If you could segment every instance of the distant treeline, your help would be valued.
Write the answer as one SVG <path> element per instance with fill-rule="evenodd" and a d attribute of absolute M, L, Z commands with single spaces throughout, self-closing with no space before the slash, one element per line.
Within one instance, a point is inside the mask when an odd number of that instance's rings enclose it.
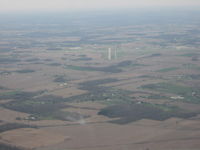
<path fill-rule="evenodd" d="M 24 124 L 14 123 L 5 123 L 7 124 L 0 125 L 0 133 L 3 132 L 10 130 L 22 128 L 37 128 L 37 126 Z"/>
<path fill-rule="evenodd" d="M 25 149 L 14 146 L 9 145 L 1 143 L 0 144 L 0 150 L 25 150 Z"/>

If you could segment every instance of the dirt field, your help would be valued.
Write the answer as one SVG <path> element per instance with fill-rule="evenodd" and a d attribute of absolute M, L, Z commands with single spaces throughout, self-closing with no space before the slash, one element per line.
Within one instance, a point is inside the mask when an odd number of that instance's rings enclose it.
<path fill-rule="evenodd" d="M 93 25 L 81 24 L 76 20 L 77 26 L 61 25 L 63 28 L 57 27 L 52 31 L 53 26 L 58 26 L 52 23 L 48 27 L 37 24 L 33 30 L 31 25 L 26 28 L 11 26 L 16 30 L 5 30 L 0 28 L 1 39 L 0 44 L 0 143 L 25 148 L 25 150 L 200 150 L 200 76 L 199 25 L 190 26 L 186 24 L 166 25 L 123 25 L 118 27 Z M 113 52 L 108 59 L 108 51 L 109 47 Z M 74 29 L 79 26 L 79 30 Z M 156 117 L 151 117 L 153 113 Z"/>
<path fill-rule="evenodd" d="M 104 149 L 109 150 L 120 149 L 118 150 L 127 149 L 143 150 L 150 149 L 160 150 L 161 149 L 166 150 L 170 149 L 174 150 L 177 149 L 184 150 L 188 149 L 193 150 L 197 150 L 200 145 L 199 144 L 200 133 L 199 130 L 199 121 L 187 120 L 182 120 L 175 118 L 174 119 L 170 119 L 163 122 L 158 121 L 144 120 L 139 121 L 135 123 L 128 124 L 123 126 L 104 123 L 100 124 L 83 125 L 75 126 L 63 127 L 55 128 L 57 127 L 51 128 L 46 128 L 46 130 L 56 131 L 60 133 L 68 134 L 71 138 L 69 141 L 63 142 L 58 145 L 56 145 L 46 148 L 40 148 L 36 150 L 40 150 L 67 149 L 79 149 L 88 150 L 93 149 L 98 150 L 102 150 Z"/>
<path fill-rule="evenodd" d="M 1 134 L 0 133 L 1 141 L 7 144 L 15 145 L 20 147 L 27 148 L 32 148 L 43 147 L 53 145 L 65 141 L 69 140 L 69 137 L 61 134 L 57 134 L 56 132 L 47 132 L 41 129 L 31 129 L 28 128 L 24 129 L 19 129 L 5 132 Z"/>

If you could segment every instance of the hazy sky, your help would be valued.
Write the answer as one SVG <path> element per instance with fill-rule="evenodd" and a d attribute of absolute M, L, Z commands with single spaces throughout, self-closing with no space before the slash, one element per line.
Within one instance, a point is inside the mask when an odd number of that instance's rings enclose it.
<path fill-rule="evenodd" d="M 179 7 L 186 6 L 199 6 L 200 8 L 200 0 L 0 0 L 0 12 L 12 12 L 19 11 L 17 12 L 24 11 L 57 11 L 61 10 L 61 11 L 65 10 L 69 10 L 96 9 L 110 9 L 108 8 L 115 9 L 133 8 L 150 7 L 168 7 L 181 6 Z"/>

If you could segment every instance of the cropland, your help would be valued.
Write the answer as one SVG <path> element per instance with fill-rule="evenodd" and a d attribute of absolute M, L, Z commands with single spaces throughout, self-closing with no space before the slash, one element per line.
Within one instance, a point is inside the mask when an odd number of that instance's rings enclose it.
<path fill-rule="evenodd" d="M 43 16 L 44 20 L 32 17 L 36 20 L 31 22 L 27 17 L 26 22 L 21 18 L 14 23 L 10 20 L 5 20 L 5 24 L 0 24 L 0 150 L 198 150 L 200 146 L 200 27 L 199 18 L 188 14 L 185 18 L 178 16 L 168 16 L 164 19 L 154 17 L 153 21 L 145 20 L 143 15 L 140 19 L 133 15 L 120 19 L 116 16 L 100 16 L 96 17 L 72 16 L 63 19 L 56 16 Z M 56 22 L 48 21 L 52 19 Z"/>

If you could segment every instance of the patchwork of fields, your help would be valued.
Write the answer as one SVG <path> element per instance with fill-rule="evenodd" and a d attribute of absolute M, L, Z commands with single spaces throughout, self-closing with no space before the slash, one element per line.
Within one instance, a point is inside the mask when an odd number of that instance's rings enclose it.
<path fill-rule="evenodd" d="M 134 150 L 197 150 L 200 146 L 200 132 L 199 128 L 200 122 L 200 43 L 199 39 L 200 35 L 199 24 L 193 23 L 160 25 L 155 23 L 138 25 L 134 24 L 116 26 L 108 24 L 83 24 L 75 21 L 70 24 L 39 24 L 35 25 L 27 24 L 25 28 L 20 28 L 20 25 L 10 25 L 6 26 L 0 25 L 0 142 L 0 150 L 75 150 L 79 149 L 84 150 Z M 108 53 L 111 48 L 111 54 Z"/>

